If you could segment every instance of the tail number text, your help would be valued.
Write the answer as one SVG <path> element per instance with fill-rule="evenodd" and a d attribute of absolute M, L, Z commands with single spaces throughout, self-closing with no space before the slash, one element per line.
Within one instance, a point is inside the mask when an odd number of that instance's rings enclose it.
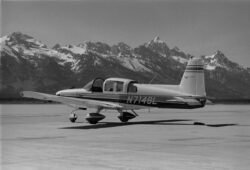
<path fill-rule="evenodd" d="M 155 97 L 151 96 L 128 96 L 126 103 L 131 104 L 143 104 L 154 105 L 158 104 L 155 102 Z"/>

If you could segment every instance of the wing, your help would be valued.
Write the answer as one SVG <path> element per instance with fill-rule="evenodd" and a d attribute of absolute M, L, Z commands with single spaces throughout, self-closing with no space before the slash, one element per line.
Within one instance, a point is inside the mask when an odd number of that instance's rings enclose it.
<path fill-rule="evenodd" d="M 68 97 L 65 97 L 53 95 L 42 93 L 30 91 L 24 91 L 20 93 L 22 97 L 32 98 L 42 100 L 59 102 L 70 106 L 72 107 L 81 108 L 94 108 L 113 109 L 121 109 L 124 108 L 120 105 L 116 103 L 109 102 L 105 102 L 94 100 L 84 99 Z"/>

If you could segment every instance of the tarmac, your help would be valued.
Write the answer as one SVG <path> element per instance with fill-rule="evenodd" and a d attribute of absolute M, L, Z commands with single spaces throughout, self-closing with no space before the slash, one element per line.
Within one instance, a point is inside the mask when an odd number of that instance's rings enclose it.
<path fill-rule="evenodd" d="M 8 105 L 0 105 L 1 131 L 1 146 L 0 169 L 5 170 L 50 170 L 60 169 L 67 170 L 83 169 L 92 170 L 113 170 L 156 170 L 160 169 L 177 170 L 215 170 L 219 169 L 228 170 L 248 170 L 250 167 L 250 105 L 209 105 L 204 108 L 191 110 L 171 109 L 161 109 L 141 110 L 137 112 L 139 116 L 127 123 L 121 123 L 117 117 L 118 113 L 115 111 L 103 111 L 102 114 L 106 115 L 106 118 L 96 125 L 91 125 L 86 122 L 84 116 L 92 110 L 82 111 L 78 111 L 78 119 L 76 123 L 71 123 L 68 119 L 69 114 L 73 108 L 58 104 L 34 104 L 30 105 L 20 104 L 10 104 Z"/>

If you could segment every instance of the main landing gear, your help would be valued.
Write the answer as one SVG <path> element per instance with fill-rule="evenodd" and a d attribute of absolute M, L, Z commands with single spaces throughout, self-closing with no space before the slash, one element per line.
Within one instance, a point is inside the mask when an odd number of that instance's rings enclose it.
<path fill-rule="evenodd" d="M 119 111 L 120 113 L 121 114 L 117 117 L 119 118 L 121 122 L 127 122 L 131 119 L 135 118 L 135 117 L 139 115 L 135 114 L 137 113 L 132 110 L 133 113 L 121 111 Z"/>
<path fill-rule="evenodd" d="M 105 118 L 105 116 L 99 113 L 102 109 L 103 108 L 99 108 L 98 107 L 97 112 L 87 114 L 85 119 L 89 122 L 88 123 L 92 124 L 96 124 L 97 123 Z"/>
<path fill-rule="evenodd" d="M 97 111 L 92 113 L 88 113 L 85 118 L 87 122 L 91 124 L 95 124 L 104 119 L 105 117 L 104 115 L 100 114 L 100 111 L 104 108 L 100 108 L 98 109 L 97 110 Z M 127 122 L 132 119 L 136 117 L 137 115 L 138 117 L 137 113 L 136 113 L 132 110 L 133 113 L 132 113 L 125 111 L 119 110 L 117 111 L 121 114 L 117 117 L 119 118 L 121 122 Z M 80 109 L 77 109 L 73 111 L 72 111 L 69 116 L 69 120 L 73 123 L 77 120 L 78 116 L 77 117 L 76 111 Z M 85 109 L 81 109 L 82 110 L 87 110 Z"/>
<path fill-rule="evenodd" d="M 88 123 L 92 124 L 96 124 L 97 123 L 105 118 L 105 116 L 99 113 L 91 113 L 87 114 L 87 115 L 85 119 L 89 122 Z"/>

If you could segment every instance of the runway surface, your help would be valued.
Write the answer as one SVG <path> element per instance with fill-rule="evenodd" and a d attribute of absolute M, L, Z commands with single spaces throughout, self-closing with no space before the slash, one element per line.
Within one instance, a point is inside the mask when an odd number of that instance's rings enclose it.
<path fill-rule="evenodd" d="M 250 105 L 209 105 L 202 109 L 190 110 L 161 109 L 138 111 L 139 116 L 127 123 L 120 123 L 117 117 L 118 113 L 114 111 L 107 111 L 101 112 L 107 116 L 103 121 L 96 125 L 89 125 L 84 118 L 85 114 L 92 110 L 79 111 L 77 123 L 71 124 L 67 118 L 72 109 L 63 105 L 25 105 L 22 104 L 18 105 L 0 105 L 1 109 L 1 167 L 4 170 L 21 169 L 30 170 L 66 169 L 64 170 L 87 169 L 105 169 L 138 170 L 150 169 L 154 170 L 161 169 L 170 169 L 187 170 L 200 169 L 205 170 L 216 169 L 248 170 L 250 166 Z"/>

